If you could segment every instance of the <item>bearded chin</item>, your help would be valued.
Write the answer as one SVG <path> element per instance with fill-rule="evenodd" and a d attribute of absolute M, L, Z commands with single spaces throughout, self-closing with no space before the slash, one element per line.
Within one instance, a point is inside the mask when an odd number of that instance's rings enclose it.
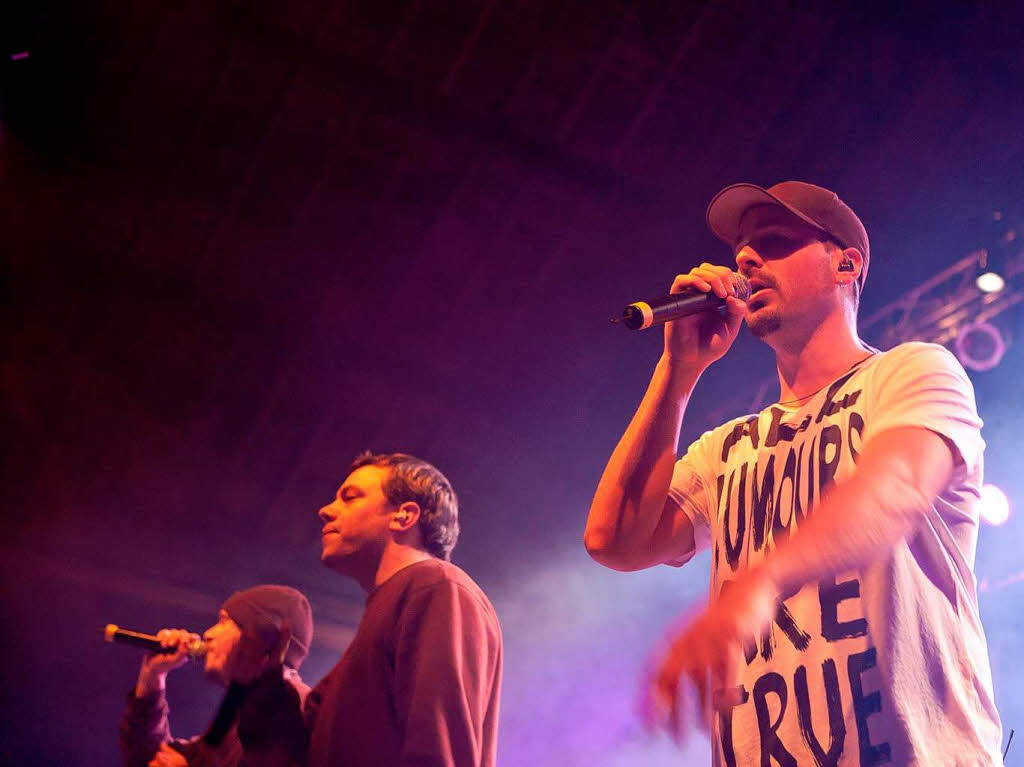
<path fill-rule="evenodd" d="M 757 312 L 753 315 L 748 315 L 746 322 L 749 329 L 755 337 L 762 339 L 781 328 L 781 317 L 777 310 L 771 309 Z"/>

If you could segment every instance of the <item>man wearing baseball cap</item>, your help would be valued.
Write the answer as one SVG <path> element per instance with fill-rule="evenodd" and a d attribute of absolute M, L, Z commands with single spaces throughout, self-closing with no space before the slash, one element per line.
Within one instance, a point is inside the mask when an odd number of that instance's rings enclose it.
<path fill-rule="evenodd" d="M 305 595 L 289 586 L 260 585 L 232 594 L 221 606 L 217 622 L 204 632 L 204 675 L 228 690 L 207 732 L 188 739 L 172 739 L 165 691 L 167 673 L 188 663 L 190 647 L 201 638 L 183 629 L 162 629 L 157 635 L 164 647 L 175 649 L 171 653 L 149 655 L 143 660 L 136 686 L 130 695 L 120 728 L 121 753 L 126 766 L 217 765 L 231 767 L 241 764 L 304 765 L 308 740 L 300 709 L 309 690 L 297 672 L 307 654 L 313 633 L 312 613 Z"/>
<path fill-rule="evenodd" d="M 649 715 L 680 737 L 694 724 L 710 727 L 714 764 L 845 765 L 999 764 L 1001 732 L 973 575 L 984 445 L 971 384 L 956 358 L 940 345 L 912 342 L 881 353 L 859 339 L 855 319 L 870 260 L 869 238 L 859 218 L 833 191 L 791 180 L 766 189 L 750 184 L 731 185 L 714 197 L 707 211 L 708 227 L 732 250 L 734 267 L 705 263 L 675 278 L 671 291 L 712 291 L 725 301 L 725 310 L 683 318 L 665 325 L 664 350 L 638 411 L 605 468 L 591 507 L 584 540 L 593 558 L 611 568 L 628 571 L 663 564 L 682 566 L 701 548 L 711 549 L 711 605 L 668 641 L 651 678 Z M 702 372 L 729 351 L 742 323 L 774 350 L 780 389 L 778 401 L 758 413 L 740 416 L 700 436 L 677 461 L 676 449 L 688 400 Z M 733 268 L 750 282 L 747 300 L 736 297 Z"/>

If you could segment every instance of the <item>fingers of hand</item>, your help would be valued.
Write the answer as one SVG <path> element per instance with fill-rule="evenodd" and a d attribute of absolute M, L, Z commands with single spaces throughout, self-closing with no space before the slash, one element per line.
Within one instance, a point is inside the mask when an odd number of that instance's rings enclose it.
<path fill-rule="evenodd" d="M 707 733 L 716 710 L 740 704 L 741 689 L 738 685 L 739 649 L 735 642 L 709 631 L 704 622 L 697 624 L 674 641 L 665 659 L 659 668 L 652 687 L 655 709 L 660 715 L 654 723 L 667 729 L 676 741 L 684 743 L 694 723 Z"/>
<path fill-rule="evenodd" d="M 694 723 L 702 724 L 704 719 L 702 715 L 704 695 L 700 678 L 701 672 L 695 669 L 688 669 L 677 677 L 673 686 L 673 692 L 663 724 L 671 737 L 682 747 L 686 744 L 692 732 Z"/>
<path fill-rule="evenodd" d="M 158 640 L 160 640 L 162 647 L 169 648 L 176 648 L 183 645 L 187 645 L 195 635 L 183 629 L 162 629 L 156 635 Z"/>
<path fill-rule="evenodd" d="M 697 671 L 686 661 L 689 657 L 685 643 L 677 641 L 672 645 L 653 677 L 649 692 L 651 716 L 651 724 L 656 727 L 665 728 L 672 738 L 681 744 L 685 742 L 692 722 L 699 705 L 696 690 L 693 684 L 693 676 Z"/>
<path fill-rule="evenodd" d="M 688 288 L 694 288 L 703 292 L 709 292 L 713 290 L 712 284 L 699 276 L 692 273 L 686 274 L 682 274 L 676 275 L 669 293 L 679 293 Z"/>
<path fill-rule="evenodd" d="M 742 688 L 739 684 L 739 671 L 738 660 L 739 648 L 731 643 L 724 643 L 721 651 L 712 662 L 706 676 L 707 690 L 701 723 L 703 728 L 709 729 L 713 717 L 717 711 L 729 709 L 741 703 Z"/>
<path fill-rule="evenodd" d="M 704 669 L 691 671 L 690 680 L 696 695 L 696 704 L 692 712 L 691 721 L 706 732 L 712 708 L 712 688 L 708 671 Z"/>
<path fill-rule="evenodd" d="M 715 292 L 719 297 L 724 298 L 735 294 L 735 288 L 732 270 L 724 266 L 710 264 L 706 262 L 691 271 L 698 272 L 702 279 L 711 284 Z"/>
<path fill-rule="evenodd" d="M 685 692 L 679 697 L 687 703 L 686 711 L 682 714 L 677 727 L 676 740 L 684 744 L 695 726 L 707 733 L 709 717 L 711 696 L 707 670 L 702 669 L 693 669 L 689 673 L 685 682 L 681 687 Z"/>
<path fill-rule="evenodd" d="M 746 302 L 734 296 L 729 296 L 726 300 L 726 305 L 730 320 L 740 320 L 746 315 L 748 310 Z"/>
<path fill-rule="evenodd" d="M 166 652 L 149 654 L 144 662 L 151 668 L 167 670 L 178 667 L 187 661 L 189 649 L 191 642 L 199 638 L 196 634 L 180 629 L 162 629 L 155 635 Z"/>
<path fill-rule="evenodd" d="M 731 296 L 726 299 L 726 312 L 724 320 L 729 338 L 735 338 L 743 321 L 747 314 L 747 306 L 745 302 L 737 298 Z"/>
<path fill-rule="evenodd" d="M 678 687 L 680 670 L 670 655 L 657 670 L 653 676 L 650 688 L 650 695 L 654 724 L 658 726 L 665 726 L 669 724 L 668 717 L 673 709 L 678 691 Z"/>
<path fill-rule="evenodd" d="M 688 288 L 694 288 L 704 292 L 713 292 L 720 297 L 724 298 L 735 294 L 735 289 L 733 273 L 728 267 L 713 265 L 706 262 L 692 269 L 687 274 L 680 274 L 676 276 L 671 289 L 671 293 L 676 293 Z"/>
<path fill-rule="evenodd" d="M 643 675 L 642 713 L 646 725 L 651 729 L 668 728 L 670 714 L 676 693 L 680 671 L 678 658 L 673 651 L 674 647 L 671 645 L 660 650 L 650 658 L 651 664 Z"/>

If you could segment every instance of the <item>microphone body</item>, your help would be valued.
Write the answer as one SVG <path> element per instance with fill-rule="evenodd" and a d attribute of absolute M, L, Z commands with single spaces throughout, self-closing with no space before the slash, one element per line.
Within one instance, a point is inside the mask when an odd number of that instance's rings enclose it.
<path fill-rule="evenodd" d="M 108 624 L 104 630 L 104 637 L 107 642 L 125 644 L 159 654 L 173 654 L 177 648 L 169 647 L 163 647 L 156 636 L 123 629 L 114 624 Z M 204 656 L 207 650 L 206 644 L 201 639 L 190 643 L 187 649 L 190 657 L 194 659 Z"/>
<path fill-rule="evenodd" d="M 706 293 L 694 288 L 687 288 L 680 292 L 644 301 L 635 302 L 624 308 L 620 320 L 628 329 L 639 330 L 705 311 L 721 309 L 726 306 L 726 301 L 711 291 Z M 736 298 L 745 301 L 750 297 L 750 286 L 748 280 L 740 273 L 733 273 L 733 282 Z"/>

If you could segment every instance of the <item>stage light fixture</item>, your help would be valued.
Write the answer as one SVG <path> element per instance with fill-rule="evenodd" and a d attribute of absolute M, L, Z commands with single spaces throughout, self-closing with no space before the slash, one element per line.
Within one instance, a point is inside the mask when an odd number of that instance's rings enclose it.
<path fill-rule="evenodd" d="M 976 286 L 982 291 L 986 293 L 993 293 L 1001 291 L 1005 286 L 1005 281 L 1001 275 L 993 271 L 987 271 L 976 277 Z"/>
<path fill-rule="evenodd" d="M 976 322 L 961 329 L 955 339 L 954 344 L 954 351 L 964 366 L 972 370 L 981 372 L 990 370 L 998 365 L 1006 351 L 1006 344 L 999 329 L 987 322 Z"/>
<path fill-rule="evenodd" d="M 1008 217 L 1002 211 L 996 210 L 991 213 L 991 228 L 989 232 L 987 247 L 978 250 L 978 275 L 975 281 L 977 288 L 986 293 L 996 293 L 1006 288 L 1006 280 L 1009 276 L 1007 269 L 1010 261 L 1021 252 L 1020 221 L 1014 217 Z"/>
<path fill-rule="evenodd" d="M 994 526 L 1000 526 L 1008 520 L 1010 513 L 1010 505 L 1006 494 L 997 486 L 993 484 L 984 484 L 981 489 L 980 496 L 979 513 L 982 520 Z"/>
<path fill-rule="evenodd" d="M 978 265 L 979 273 L 975 280 L 975 284 L 978 289 L 986 293 L 995 293 L 1001 291 L 1005 286 L 1005 281 L 1002 275 L 1003 269 L 999 252 L 1002 247 L 1000 242 L 994 251 L 985 247 L 978 251 Z"/>

